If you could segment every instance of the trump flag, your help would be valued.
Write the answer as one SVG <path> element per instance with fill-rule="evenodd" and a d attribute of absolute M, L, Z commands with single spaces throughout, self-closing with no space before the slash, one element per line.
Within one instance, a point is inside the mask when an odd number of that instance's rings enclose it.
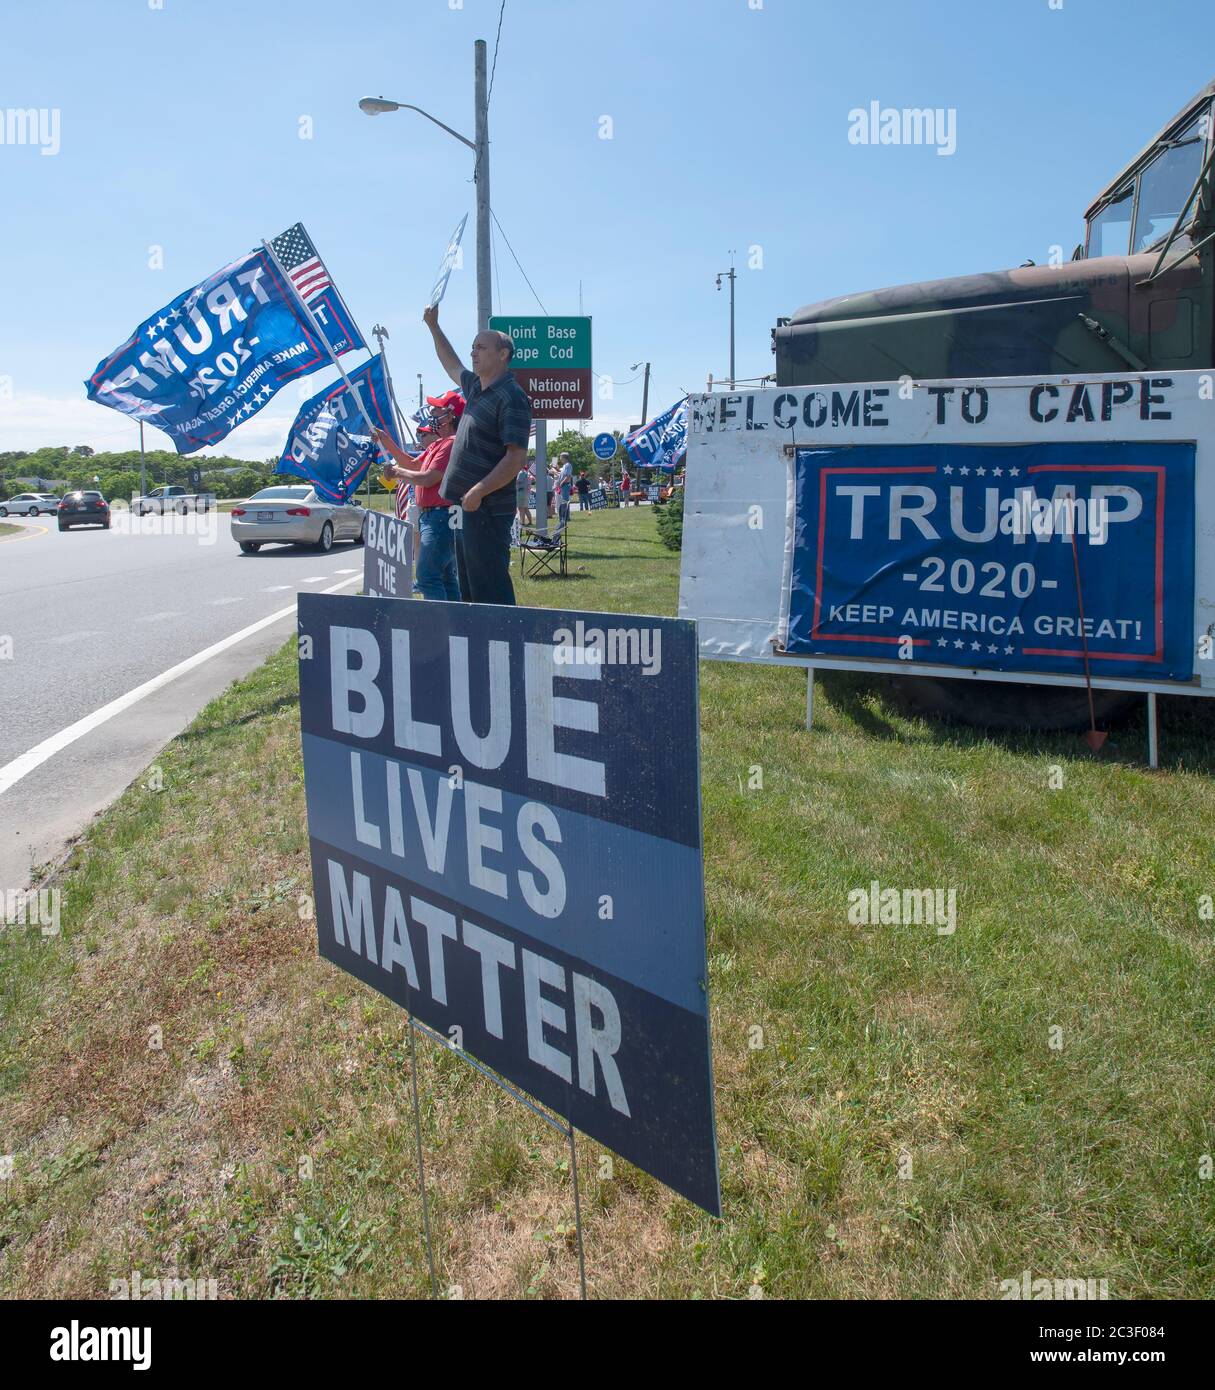
<path fill-rule="evenodd" d="M 672 470 L 678 465 L 686 450 L 687 420 L 687 399 L 686 397 L 647 425 L 625 437 L 623 444 L 629 458 L 639 467 Z"/>
<path fill-rule="evenodd" d="M 100 362 L 85 384 L 88 398 L 164 430 L 182 455 L 219 442 L 264 406 L 283 385 L 331 363 L 334 354 L 365 346 L 329 280 L 310 242 L 293 239 L 299 224 L 275 240 L 282 270 L 265 248 L 247 254 L 178 296 L 138 326 L 126 342 Z M 319 335 L 300 304 L 307 301 L 322 329 Z"/>
<path fill-rule="evenodd" d="M 295 421 L 276 472 L 294 474 L 307 480 L 325 501 L 344 503 L 359 485 L 379 453 L 370 437 L 370 425 L 383 429 L 400 445 L 381 358 L 378 354 L 348 376 L 352 386 L 356 386 L 362 409 L 344 381 L 337 381 L 312 397 L 303 405 Z"/>

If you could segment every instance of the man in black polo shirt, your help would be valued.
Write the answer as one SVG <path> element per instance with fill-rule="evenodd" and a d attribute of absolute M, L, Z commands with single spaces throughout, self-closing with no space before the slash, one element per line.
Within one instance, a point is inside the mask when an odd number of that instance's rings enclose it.
<path fill-rule="evenodd" d="M 438 306 L 427 307 L 423 317 L 432 334 L 438 358 L 446 373 L 462 389 L 466 404 L 441 487 L 442 499 L 461 506 L 456 546 L 460 590 L 463 601 L 513 605 L 515 597 L 509 571 L 511 529 L 516 507 L 515 490 L 517 474 L 526 464 L 531 418 L 530 402 L 508 369 L 514 350 L 510 336 L 490 329 L 478 333 L 471 348 L 472 370 L 466 370 L 438 323 Z"/>

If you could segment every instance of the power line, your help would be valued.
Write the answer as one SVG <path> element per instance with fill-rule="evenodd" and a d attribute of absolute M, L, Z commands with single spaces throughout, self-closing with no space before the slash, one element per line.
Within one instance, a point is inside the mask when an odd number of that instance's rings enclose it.
<path fill-rule="evenodd" d="M 491 207 L 490 211 L 493 221 L 510 251 L 515 263 L 541 309 L 547 316 L 548 312 L 518 259 L 496 214 Z"/>
<path fill-rule="evenodd" d="M 489 84 L 487 99 L 487 110 L 492 98 L 492 94 L 503 19 L 506 0 L 502 0 L 500 10 Z"/>

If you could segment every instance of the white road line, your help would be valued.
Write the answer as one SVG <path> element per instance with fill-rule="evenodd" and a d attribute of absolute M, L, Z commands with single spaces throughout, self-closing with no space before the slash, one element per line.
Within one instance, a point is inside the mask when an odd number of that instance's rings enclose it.
<path fill-rule="evenodd" d="M 270 586 L 262 591 L 271 593 L 287 591 L 293 587 L 292 585 L 284 584 L 280 585 Z"/>
<path fill-rule="evenodd" d="M 244 628 L 172 667 L 72 724 L 0 768 L 0 795 L 55 754 L 146 697 L 248 637 L 297 612 L 297 606 L 293 604 Z M 349 578 L 322 591 L 329 594 L 348 587 L 356 581 Z"/>
<path fill-rule="evenodd" d="M 140 622 L 150 622 L 164 620 L 177 617 L 182 616 L 181 611 L 164 611 L 140 617 L 134 620 Z"/>
<path fill-rule="evenodd" d="M 343 568 L 335 571 L 336 574 L 349 575 L 360 574 L 364 571 L 354 568 Z"/>
<path fill-rule="evenodd" d="M 298 582 L 307 583 L 321 582 L 331 576 L 326 575 L 322 575 L 320 576 L 316 576 L 306 577 Z"/>
<path fill-rule="evenodd" d="M 59 644 L 65 644 L 101 635 L 99 630 L 85 630 L 77 632 L 68 633 L 45 639 L 48 643 Z"/>
<path fill-rule="evenodd" d="M 210 601 L 212 606 L 221 606 L 243 601 L 245 596 L 231 596 Z"/>

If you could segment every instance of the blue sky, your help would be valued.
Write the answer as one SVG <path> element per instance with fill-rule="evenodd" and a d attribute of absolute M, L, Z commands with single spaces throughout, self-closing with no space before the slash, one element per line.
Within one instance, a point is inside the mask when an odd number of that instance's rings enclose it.
<path fill-rule="evenodd" d="M 641 387 L 630 364 L 652 360 L 651 415 L 728 369 L 727 299 L 713 281 L 738 252 L 738 376 L 771 371 L 770 327 L 805 302 L 891 283 L 1007 267 L 1079 241 L 1085 205 L 1215 70 L 1215 7 L 1173 0 L 937 0 L 917 7 L 899 0 L 507 0 L 490 115 L 493 208 L 549 313 L 592 315 L 596 371 L 618 382 L 589 429 L 622 427 L 640 419 Z M 0 246 L 5 274 L 0 311 L 0 387 L 11 378 L 11 399 L 0 398 L 0 449 L 64 443 L 133 448 L 136 426 L 84 397 L 82 379 L 150 312 L 261 240 L 302 219 L 365 331 L 378 319 L 390 329 L 389 357 L 401 396 L 443 385 L 420 315 L 450 231 L 473 202 L 471 154 L 413 112 L 366 118 L 356 104 L 367 93 L 413 102 L 471 136 L 474 38 L 494 40 L 500 0 L 25 0 L 6 7 L 0 65 L 0 108 L 59 110 L 59 152 L 0 142 Z M 956 151 L 849 143 L 849 112 L 876 101 L 885 107 L 938 107 L 956 112 Z M 286 390 L 217 450 L 260 459 L 278 451 L 298 400 Z M 471 217 L 464 270 L 452 276 L 442 321 L 462 349 L 476 326 Z M 501 239 L 496 242 L 495 312 L 541 312 Z M 163 247 L 164 269 L 149 269 L 151 246 Z"/>

